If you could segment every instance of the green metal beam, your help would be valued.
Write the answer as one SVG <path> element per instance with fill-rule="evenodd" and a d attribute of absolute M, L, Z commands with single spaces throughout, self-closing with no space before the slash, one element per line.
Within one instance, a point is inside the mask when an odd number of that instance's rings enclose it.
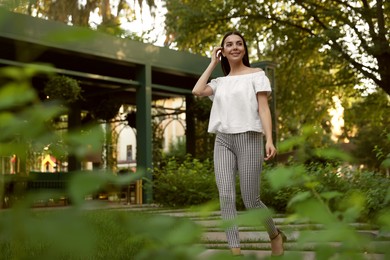
<path fill-rule="evenodd" d="M 186 89 L 181 89 L 176 87 L 164 86 L 166 85 L 153 84 L 152 87 L 154 89 L 167 91 L 176 94 L 184 94 L 182 95 L 191 94 L 192 92 L 192 90 Z"/>
<path fill-rule="evenodd" d="M 54 48 L 112 60 L 144 65 L 148 64 L 163 71 L 178 73 L 185 75 L 201 75 L 204 69 L 209 64 L 209 58 L 204 57 L 186 52 L 173 50 L 166 47 L 160 47 L 128 39 L 124 39 L 86 28 L 74 26 L 70 26 L 57 22 L 15 13 L 0 9 L 0 37 L 22 42 L 38 44 L 43 47 Z"/>
<path fill-rule="evenodd" d="M 70 76 L 74 76 L 87 79 L 96 80 L 104 82 L 110 82 L 110 83 L 123 85 L 135 87 L 139 86 L 141 84 L 139 82 L 129 79 L 125 79 L 116 77 L 100 75 L 98 74 L 88 73 L 77 71 L 52 67 L 50 69 L 51 71 L 56 73 Z M 14 61 L 0 58 L 0 64 L 11 66 L 24 67 L 29 65 L 29 63 L 22 62 L 18 61 Z"/>

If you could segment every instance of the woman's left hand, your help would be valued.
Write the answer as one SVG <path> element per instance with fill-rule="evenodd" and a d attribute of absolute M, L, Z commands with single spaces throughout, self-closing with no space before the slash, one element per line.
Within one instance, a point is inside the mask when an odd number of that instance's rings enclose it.
<path fill-rule="evenodd" d="M 272 142 L 267 142 L 265 148 L 266 155 L 264 159 L 266 160 L 266 161 L 271 159 L 274 158 L 277 153 L 276 149 L 273 144 Z"/>

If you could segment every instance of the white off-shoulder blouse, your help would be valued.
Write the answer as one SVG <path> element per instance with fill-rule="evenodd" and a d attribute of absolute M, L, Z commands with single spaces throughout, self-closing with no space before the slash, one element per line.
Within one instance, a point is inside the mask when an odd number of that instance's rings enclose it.
<path fill-rule="evenodd" d="M 271 91 L 270 81 L 263 71 L 258 71 L 258 72 L 247 74 L 220 77 L 211 80 L 208 84 L 213 90 L 213 94 L 209 97 L 213 102 L 210 114 L 208 132 L 213 133 L 217 132 L 235 134 L 249 131 L 264 132 L 258 111 L 257 92 L 267 92 L 267 95 L 270 95 Z"/>

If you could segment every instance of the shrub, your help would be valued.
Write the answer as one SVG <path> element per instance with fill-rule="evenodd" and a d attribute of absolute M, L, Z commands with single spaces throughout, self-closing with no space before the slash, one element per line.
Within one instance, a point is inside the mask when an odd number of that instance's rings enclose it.
<path fill-rule="evenodd" d="M 298 187 L 285 187 L 278 190 L 275 190 L 271 188 L 269 181 L 266 176 L 267 176 L 267 171 L 265 171 L 262 178 L 261 185 L 260 193 L 260 197 L 262 201 L 267 207 L 271 209 L 277 213 L 286 213 L 288 209 L 287 210 L 288 201 L 296 194 L 303 190 Z"/>
<path fill-rule="evenodd" d="M 51 76 L 44 87 L 44 94 L 48 96 L 53 99 L 58 99 L 64 101 L 68 103 L 72 103 L 82 98 L 81 94 L 82 90 L 77 80 L 66 76 L 60 75 Z"/>
<path fill-rule="evenodd" d="M 351 189 L 346 193 L 349 194 L 355 191 L 359 191 L 364 195 L 365 199 L 365 205 L 364 209 L 362 213 L 362 217 L 365 220 L 369 220 L 375 215 L 379 212 L 386 208 L 390 208 L 390 204 L 389 201 L 386 201 L 386 197 L 388 190 L 390 186 L 390 179 L 386 178 L 379 174 L 372 172 L 366 172 L 357 172 L 347 181 L 351 184 Z"/>
<path fill-rule="evenodd" d="M 155 168 L 154 173 L 153 187 L 154 189 L 154 202 L 165 206 L 174 207 L 183 207 L 193 205 L 199 205 L 218 198 L 218 193 L 215 182 L 212 163 L 210 160 L 200 161 L 189 156 L 187 156 L 183 163 L 179 163 L 173 156 L 162 163 L 163 167 Z"/>
<path fill-rule="evenodd" d="M 371 217 L 390 205 L 385 201 L 387 190 L 390 184 L 390 179 L 386 178 L 379 174 L 373 172 L 367 171 L 354 170 L 349 167 L 339 167 L 341 166 L 326 164 L 328 165 L 310 165 L 307 169 L 309 176 L 312 176 L 317 183 L 316 190 L 319 194 L 327 192 L 337 192 L 347 197 L 356 194 L 361 194 L 364 199 L 364 207 L 361 212 L 360 219 L 365 221 L 370 220 Z M 341 205 L 337 200 L 328 201 L 328 205 L 332 210 L 336 210 Z"/>
<path fill-rule="evenodd" d="M 390 180 L 380 175 L 370 172 L 362 172 L 335 164 L 312 163 L 307 165 L 294 164 L 285 168 L 281 166 L 272 168 L 266 166 L 262 174 L 260 188 L 261 194 L 261 200 L 271 209 L 278 213 L 289 213 L 288 203 L 295 196 L 300 193 L 310 191 L 311 189 L 322 196 L 321 194 L 334 194 L 325 200 L 328 207 L 332 210 L 336 210 L 340 207 L 340 203 L 335 194 L 341 194 L 350 195 L 356 192 L 361 193 L 365 198 L 365 207 L 361 215 L 361 220 L 368 220 L 373 216 L 390 205 L 386 199 L 386 195 L 387 189 L 390 185 Z M 161 205 L 169 207 L 187 207 L 202 204 L 212 200 L 218 201 L 218 191 L 215 183 L 214 170 L 211 160 L 200 161 L 187 155 L 183 163 L 173 157 L 161 163 L 159 168 L 154 168 L 154 179 L 153 183 L 154 195 L 154 202 Z M 269 175 L 276 171 L 283 171 L 292 171 L 292 178 L 295 182 L 277 189 L 272 188 L 270 184 Z M 244 210 L 245 208 L 241 197 L 238 177 L 237 176 L 236 188 L 237 198 L 236 202 L 238 210 Z"/>

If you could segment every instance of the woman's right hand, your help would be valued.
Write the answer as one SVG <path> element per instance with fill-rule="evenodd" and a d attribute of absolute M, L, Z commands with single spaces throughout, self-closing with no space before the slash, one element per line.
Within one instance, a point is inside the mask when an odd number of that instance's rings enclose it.
<path fill-rule="evenodd" d="M 222 47 L 218 46 L 219 47 L 214 47 L 212 53 L 211 58 L 211 62 L 215 63 L 219 63 L 221 61 L 222 51 Z"/>
<path fill-rule="evenodd" d="M 222 47 L 214 47 L 212 51 L 211 58 L 211 62 L 202 74 L 195 85 L 192 91 L 192 93 L 196 96 L 208 96 L 213 95 L 213 89 L 207 84 L 210 77 L 213 71 L 217 65 L 221 60 L 220 57 L 222 49 Z"/>

